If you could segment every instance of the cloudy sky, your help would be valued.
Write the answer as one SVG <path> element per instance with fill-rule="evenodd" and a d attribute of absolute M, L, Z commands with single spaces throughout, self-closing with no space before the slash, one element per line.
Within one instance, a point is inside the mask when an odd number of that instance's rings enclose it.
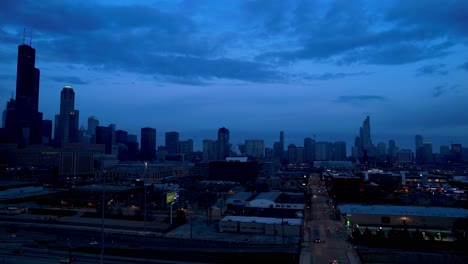
<path fill-rule="evenodd" d="M 158 145 L 163 144 L 163 133 L 169 131 L 180 131 L 182 139 L 193 138 L 197 148 L 203 138 L 215 138 L 217 129 L 224 126 L 230 129 L 233 143 L 240 143 L 245 138 L 264 138 L 268 147 L 277 138 L 280 130 L 285 130 L 286 142 L 301 145 L 304 137 L 314 137 L 318 140 L 346 140 L 350 147 L 365 117 L 370 114 L 373 143 L 395 139 L 401 148 L 414 148 L 414 136 L 421 133 L 426 141 L 432 141 L 437 152 L 439 145 L 459 142 L 468 146 L 468 0 L 403 0 L 367 1 L 297 0 L 215 1 L 211 0 L 77 1 L 55 0 L 46 1 L 4 0 L 0 2 L 0 100 L 4 106 L 15 90 L 17 47 L 23 40 L 23 29 L 27 28 L 26 44 L 32 28 L 32 45 L 36 50 L 36 67 L 41 69 L 40 108 L 46 119 L 52 119 L 59 110 L 60 90 L 70 84 L 76 92 L 76 107 L 80 112 L 80 123 L 86 127 L 88 115 L 98 116 L 102 125 L 115 123 L 117 128 L 139 135 L 140 127 L 151 126 L 158 130 Z"/>

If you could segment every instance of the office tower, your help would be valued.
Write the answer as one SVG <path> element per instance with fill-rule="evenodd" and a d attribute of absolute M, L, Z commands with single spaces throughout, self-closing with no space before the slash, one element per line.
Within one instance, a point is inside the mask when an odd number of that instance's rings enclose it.
<path fill-rule="evenodd" d="M 113 147 L 112 139 L 113 135 L 112 134 L 112 127 L 99 126 L 97 127 L 96 128 L 96 133 L 95 138 L 96 144 L 104 144 L 105 146 L 105 154 L 112 154 L 112 145 Z"/>
<path fill-rule="evenodd" d="M 280 142 L 279 140 L 280 146 L 280 157 L 281 159 L 284 158 L 285 145 L 284 138 L 284 131 L 280 131 Z"/>
<path fill-rule="evenodd" d="M 464 153 L 463 152 L 462 144 L 456 143 L 452 144 L 451 143 L 452 157 L 453 162 L 462 162 Z"/>
<path fill-rule="evenodd" d="M 423 162 L 424 158 L 424 153 L 423 136 L 421 135 L 416 135 L 415 138 L 415 148 L 416 158 L 416 162 Z"/>
<path fill-rule="evenodd" d="M 343 161 L 347 160 L 346 142 L 342 141 L 338 141 L 333 144 L 333 160 L 339 161 Z"/>
<path fill-rule="evenodd" d="M 127 145 L 126 143 L 128 150 L 128 157 L 127 155 L 128 160 L 130 160 L 135 161 L 139 159 L 139 145 L 137 137 L 137 135 L 128 134 L 127 139 Z"/>
<path fill-rule="evenodd" d="M 395 158 L 397 153 L 398 149 L 396 145 L 396 142 L 393 140 L 389 140 L 388 143 L 388 156 L 391 158 Z"/>
<path fill-rule="evenodd" d="M 141 138 L 140 155 L 140 159 L 143 161 L 151 161 L 156 159 L 156 130 L 155 128 L 145 127 L 146 128 L 141 128 Z"/>
<path fill-rule="evenodd" d="M 99 119 L 95 116 L 89 116 L 88 119 L 88 124 L 87 131 L 88 135 L 93 136 L 95 136 L 96 132 L 96 127 L 99 126 Z"/>
<path fill-rule="evenodd" d="M 42 138 L 42 145 L 48 145 L 51 143 L 52 137 L 52 120 L 42 120 L 42 134 L 41 132 Z"/>
<path fill-rule="evenodd" d="M 177 143 L 179 140 L 179 134 L 180 133 L 172 131 L 174 132 L 166 132 L 165 135 L 165 146 L 168 153 L 169 154 L 176 154 L 177 152 Z"/>
<path fill-rule="evenodd" d="M 39 69 L 35 68 L 35 49 L 25 44 L 18 46 L 17 74 L 16 89 L 16 99 L 9 102 L 10 104 L 7 108 L 5 119 L 5 130 L 6 136 L 9 142 L 18 144 L 22 147 L 32 144 L 41 144 L 42 140 L 42 113 L 38 112 L 39 100 L 39 87 L 40 73 Z"/>
<path fill-rule="evenodd" d="M 55 136 L 55 140 L 58 145 L 68 143 L 73 143 L 78 142 L 78 137 L 79 111 L 75 109 L 74 100 L 75 102 L 75 95 L 74 91 L 71 86 L 66 86 L 61 90 L 60 105 L 60 111 L 58 119 L 58 124 Z"/>
<path fill-rule="evenodd" d="M 360 129 L 360 133 L 359 138 L 360 136 L 362 154 L 364 157 L 367 152 L 367 155 L 372 155 L 373 146 L 371 138 L 370 118 L 371 117 L 367 116 L 363 123 L 362 127 Z"/>
<path fill-rule="evenodd" d="M 299 164 L 303 163 L 303 147 L 297 147 L 297 146 L 293 144 L 289 144 L 288 147 L 288 159 L 289 163 L 294 164 Z"/>
<path fill-rule="evenodd" d="M 433 155 L 432 142 L 423 142 L 423 162 L 426 163 L 432 163 L 433 161 Z"/>
<path fill-rule="evenodd" d="M 116 143 L 126 144 L 128 141 L 128 132 L 123 130 L 116 130 L 115 133 L 116 139 Z"/>
<path fill-rule="evenodd" d="M 181 141 L 177 141 L 176 144 L 176 154 L 188 154 L 193 153 L 193 140 L 191 139 L 187 139 L 189 140 Z"/>
<path fill-rule="evenodd" d="M 379 142 L 377 145 L 377 156 L 381 157 L 385 157 L 387 154 L 387 148 L 385 143 L 383 142 Z"/>
<path fill-rule="evenodd" d="M 413 153 L 411 150 L 407 149 L 403 149 L 399 151 L 398 150 L 396 157 L 396 161 L 403 163 L 409 163 L 413 161 Z"/>
<path fill-rule="evenodd" d="M 203 142 L 203 161 L 206 162 L 212 161 L 217 159 L 218 155 L 217 151 L 218 147 L 218 144 L 216 140 L 208 139 L 204 139 Z"/>
<path fill-rule="evenodd" d="M 230 156 L 230 144 L 229 142 L 230 134 L 228 129 L 224 127 L 223 127 L 218 130 L 218 160 L 225 160 L 225 158 Z"/>
<path fill-rule="evenodd" d="M 263 139 L 246 139 L 245 142 L 245 153 L 248 157 L 249 156 L 257 158 L 263 158 L 264 156 L 264 143 Z"/>
<path fill-rule="evenodd" d="M 315 140 L 312 139 L 308 137 L 304 139 L 304 161 L 308 163 L 310 163 L 314 161 L 315 159 Z"/>
<path fill-rule="evenodd" d="M 331 160 L 333 159 L 333 144 L 329 142 L 316 142 L 315 146 L 316 152 L 315 154 L 316 160 L 322 161 Z"/>

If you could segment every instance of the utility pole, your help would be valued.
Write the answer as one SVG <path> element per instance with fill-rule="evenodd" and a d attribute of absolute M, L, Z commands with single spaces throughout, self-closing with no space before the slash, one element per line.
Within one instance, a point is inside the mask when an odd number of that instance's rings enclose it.
<path fill-rule="evenodd" d="M 102 205 L 101 228 L 101 252 L 100 263 L 103 264 L 104 262 L 103 257 L 104 259 L 104 241 L 105 243 L 104 236 L 104 226 L 105 208 L 105 188 L 106 176 L 106 171 L 103 171 L 102 194 Z"/>

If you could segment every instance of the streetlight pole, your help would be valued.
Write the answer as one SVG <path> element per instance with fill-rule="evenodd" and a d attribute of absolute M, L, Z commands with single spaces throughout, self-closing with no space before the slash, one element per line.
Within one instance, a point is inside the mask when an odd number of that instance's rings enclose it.
<path fill-rule="evenodd" d="M 144 162 L 145 166 L 144 183 L 144 230 L 146 233 L 146 229 L 147 213 L 147 205 L 146 182 L 147 173 L 148 163 L 146 162 Z"/>
<path fill-rule="evenodd" d="M 100 263 L 103 264 L 104 252 L 104 226 L 105 208 L 105 188 L 106 176 L 106 171 L 103 171 L 102 193 L 102 199 L 101 224 L 101 254 Z"/>

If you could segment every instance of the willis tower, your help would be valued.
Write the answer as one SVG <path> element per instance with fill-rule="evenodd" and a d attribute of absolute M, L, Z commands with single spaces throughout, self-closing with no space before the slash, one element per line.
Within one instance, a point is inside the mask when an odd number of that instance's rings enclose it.
<path fill-rule="evenodd" d="M 39 87 L 40 73 L 39 69 L 35 68 L 35 50 L 29 45 L 24 44 L 18 46 L 17 78 L 16 87 L 16 99 L 9 102 L 10 107 L 7 108 L 5 123 L 5 130 L 8 142 L 17 144 L 22 147 L 34 144 L 41 144 L 42 113 L 38 112 L 39 98 Z"/>

